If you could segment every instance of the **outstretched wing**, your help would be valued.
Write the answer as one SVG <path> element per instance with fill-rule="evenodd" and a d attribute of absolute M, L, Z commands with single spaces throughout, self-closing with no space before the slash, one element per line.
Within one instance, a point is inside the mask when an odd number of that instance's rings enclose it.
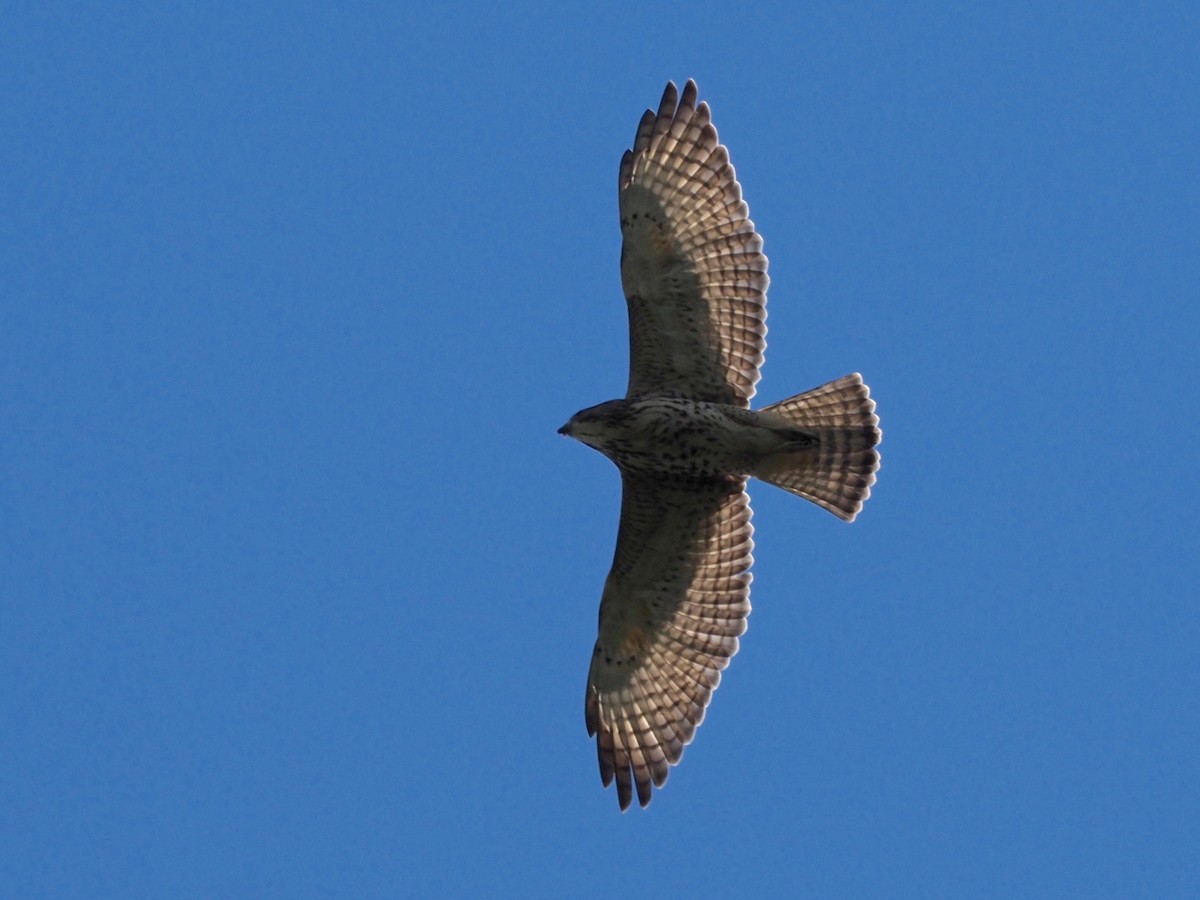
<path fill-rule="evenodd" d="M 750 506 L 744 479 L 673 485 L 623 472 L 623 497 L 617 548 L 601 601 L 598 636 L 589 673 L 585 705 L 587 731 L 596 737 L 600 773 L 605 787 L 615 778 L 621 810 L 630 806 L 634 784 L 642 807 L 649 803 L 653 786 L 662 786 L 701 721 L 721 672 L 735 653 L 748 616 L 753 543 Z"/>
<path fill-rule="evenodd" d="M 673 82 L 667 85 L 657 113 L 647 110 L 639 125 L 632 150 L 626 150 L 619 171 L 619 204 L 623 239 L 621 269 L 629 313 L 631 353 L 627 397 L 668 396 L 733 404 L 746 408 L 754 394 L 765 349 L 767 261 L 725 147 L 720 144 L 706 103 L 696 104 L 697 86 L 689 79 L 680 98 Z"/>

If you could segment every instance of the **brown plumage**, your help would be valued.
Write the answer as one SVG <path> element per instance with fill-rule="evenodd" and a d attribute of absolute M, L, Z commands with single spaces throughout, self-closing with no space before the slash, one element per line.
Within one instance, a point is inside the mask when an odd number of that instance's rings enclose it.
<path fill-rule="evenodd" d="M 559 431 L 607 454 L 621 470 L 623 491 L 617 547 L 603 594 L 585 701 L 587 731 L 596 738 L 602 783 L 616 782 L 620 807 L 627 809 L 635 791 L 643 807 L 683 754 L 747 625 L 753 544 L 747 477 L 754 476 L 810 500 L 849 522 L 858 514 L 876 476 L 880 433 L 869 391 L 856 373 L 758 411 L 749 410 L 765 352 L 767 264 L 733 168 L 691 80 L 680 95 L 669 82 L 657 112 L 647 111 L 620 166 L 621 269 L 630 322 L 630 377 L 626 396 L 579 412 Z"/>

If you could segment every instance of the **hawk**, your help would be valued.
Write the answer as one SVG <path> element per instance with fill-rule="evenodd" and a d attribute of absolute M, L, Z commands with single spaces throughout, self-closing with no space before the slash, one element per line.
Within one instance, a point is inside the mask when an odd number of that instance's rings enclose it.
<path fill-rule="evenodd" d="M 747 480 L 751 475 L 809 500 L 851 522 L 869 495 L 878 467 L 879 422 L 866 384 L 854 373 L 757 411 L 749 409 L 764 358 L 767 261 L 725 147 L 719 143 L 707 103 L 697 103 L 697 85 L 689 79 L 681 94 L 668 82 L 657 111 L 647 110 L 619 166 L 619 207 L 622 235 L 621 274 L 629 315 L 630 371 L 626 396 L 578 412 L 558 431 L 602 452 L 618 466 L 622 481 L 622 503 L 615 555 L 603 591 L 585 698 L 586 727 L 595 736 L 602 783 L 616 783 L 621 810 L 629 808 L 634 789 L 643 808 L 682 756 L 747 625 L 753 542 Z"/>

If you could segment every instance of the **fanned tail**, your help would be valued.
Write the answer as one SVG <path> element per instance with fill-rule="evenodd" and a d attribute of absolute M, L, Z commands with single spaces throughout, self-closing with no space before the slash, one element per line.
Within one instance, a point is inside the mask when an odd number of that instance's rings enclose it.
<path fill-rule="evenodd" d="M 853 521 L 869 494 L 881 461 L 876 448 L 882 436 L 869 390 L 857 372 L 767 407 L 761 412 L 774 414 L 803 433 L 794 445 L 787 446 L 768 457 L 752 474 L 758 478 L 811 501 L 847 521 Z"/>

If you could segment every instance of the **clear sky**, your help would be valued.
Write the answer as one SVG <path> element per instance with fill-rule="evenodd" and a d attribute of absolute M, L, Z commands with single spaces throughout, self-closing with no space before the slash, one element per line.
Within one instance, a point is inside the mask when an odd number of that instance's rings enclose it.
<path fill-rule="evenodd" d="M 1200 518 L 1196 464 L 1200 386 L 1200 8 L 1193 3 L 525 4 L 26 4 L 6 12 L 0 42 L 0 895 L 7 897 L 461 896 L 1154 897 L 1200 895 Z M 602 790 L 583 720 L 584 679 L 618 514 L 619 477 L 603 457 L 554 433 L 573 412 L 624 392 L 628 338 L 618 273 L 617 164 L 645 107 L 693 76 L 730 151 L 771 262 L 770 332 L 761 403 L 861 370 L 880 406 L 883 471 L 865 511 L 852 526 L 765 484 L 753 487 L 757 547 L 751 628 L 682 764 L 648 809 L 619 814 L 613 790 Z"/>

